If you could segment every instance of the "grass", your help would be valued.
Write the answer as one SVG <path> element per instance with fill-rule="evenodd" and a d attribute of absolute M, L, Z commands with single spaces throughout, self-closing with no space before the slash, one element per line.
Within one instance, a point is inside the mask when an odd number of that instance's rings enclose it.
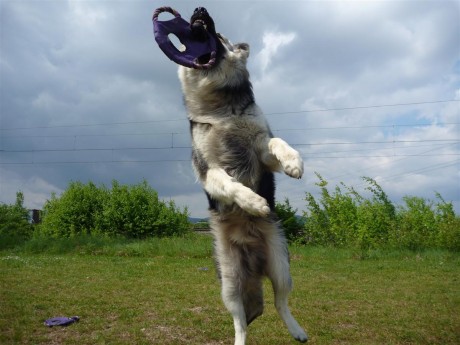
<path fill-rule="evenodd" d="M 222 304 L 211 252 L 211 239 L 204 235 L 192 235 L 185 238 L 133 241 L 98 239 L 49 240 L 35 239 L 16 248 L 0 251 L 0 344 L 233 344 L 233 322 Z M 291 311 L 310 334 L 310 344 L 460 344 L 460 255 L 441 251 L 418 253 L 397 251 L 368 253 L 365 259 L 353 250 L 306 247 L 291 247 L 291 271 L 295 287 L 290 299 Z M 248 344 L 294 344 L 275 311 L 271 289 L 266 281 L 266 312 L 249 327 Z M 65 328 L 44 326 L 43 321 L 51 316 L 80 316 L 80 322 Z"/>

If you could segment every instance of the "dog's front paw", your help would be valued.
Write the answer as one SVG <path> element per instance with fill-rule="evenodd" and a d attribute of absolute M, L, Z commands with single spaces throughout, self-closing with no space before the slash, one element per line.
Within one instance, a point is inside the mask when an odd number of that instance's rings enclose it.
<path fill-rule="evenodd" d="M 284 172 L 289 176 L 299 179 L 302 177 L 304 169 L 303 166 L 303 162 L 299 152 L 294 149 L 281 139 L 279 138 L 271 138 L 268 143 L 268 148 L 270 153 L 277 158 Z"/>
<path fill-rule="evenodd" d="M 253 192 L 250 188 L 245 187 L 245 189 L 241 190 L 235 197 L 235 202 L 244 210 L 250 214 L 256 216 L 261 217 L 265 217 L 269 215 L 270 209 L 266 200 L 266 199 Z"/>
<path fill-rule="evenodd" d="M 281 162 L 284 171 L 288 176 L 299 179 L 302 177 L 304 169 L 302 159 L 297 151 L 293 150 L 293 152 L 290 152 Z"/>

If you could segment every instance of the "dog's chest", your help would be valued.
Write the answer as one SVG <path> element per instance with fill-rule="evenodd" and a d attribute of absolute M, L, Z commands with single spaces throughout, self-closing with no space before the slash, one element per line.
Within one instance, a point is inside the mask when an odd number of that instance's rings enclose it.
<path fill-rule="evenodd" d="M 242 119 L 234 119 L 232 122 L 228 122 L 222 125 L 214 125 L 210 134 L 210 144 L 214 145 L 220 156 L 230 156 L 227 158 L 236 159 L 242 159 L 246 155 L 250 155 L 257 154 L 258 148 L 259 147 L 258 143 L 262 138 L 266 136 L 267 131 L 265 127 L 253 121 Z"/>

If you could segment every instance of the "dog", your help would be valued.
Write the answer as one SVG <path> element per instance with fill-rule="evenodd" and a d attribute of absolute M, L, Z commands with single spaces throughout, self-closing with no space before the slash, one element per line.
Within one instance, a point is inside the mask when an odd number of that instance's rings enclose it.
<path fill-rule="evenodd" d="M 293 337 L 300 342 L 307 342 L 307 335 L 289 311 L 287 297 L 293 286 L 289 270 L 289 256 L 286 239 L 274 215 L 275 201 L 275 187 L 274 172 L 281 171 L 294 178 L 300 179 L 303 173 L 303 163 L 299 153 L 281 139 L 274 137 L 261 110 L 256 104 L 246 64 L 249 54 L 249 45 L 245 43 L 233 44 L 221 34 L 216 33 L 214 21 L 204 7 L 198 7 L 190 19 L 191 28 L 198 40 L 206 31 L 217 40 L 216 62 L 210 69 L 202 70 L 180 66 L 178 72 L 190 124 L 192 143 L 192 164 L 197 177 L 201 182 L 208 199 L 211 216 L 210 221 L 213 236 L 216 265 L 221 284 L 222 301 L 233 317 L 235 332 L 235 345 L 244 345 L 246 341 L 247 326 L 263 312 L 263 277 L 269 277 L 274 290 L 276 309 Z M 205 63 L 209 56 L 204 56 L 200 62 Z"/>

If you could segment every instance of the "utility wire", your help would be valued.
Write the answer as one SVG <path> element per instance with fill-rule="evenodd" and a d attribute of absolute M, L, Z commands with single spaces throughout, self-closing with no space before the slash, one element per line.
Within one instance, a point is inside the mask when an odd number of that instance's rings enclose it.
<path fill-rule="evenodd" d="M 267 113 L 266 116 L 275 115 L 284 115 L 304 113 L 317 112 L 337 111 L 354 110 L 363 109 L 378 108 L 391 107 L 404 106 L 419 105 L 434 104 L 441 103 L 456 102 L 460 102 L 460 100 L 454 99 L 449 100 L 441 100 L 421 102 L 404 103 L 388 104 L 379 105 L 359 106 L 352 107 L 330 108 L 323 108 L 307 110 L 298 111 L 280 112 Z"/>
<path fill-rule="evenodd" d="M 191 146 L 181 146 L 169 145 L 171 146 L 153 147 L 142 147 L 98 148 L 80 148 L 58 149 L 22 149 L 16 150 L 0 149 L 0 153 L 22 153 L 45 152 L 68 152 L 91 151 L 114 151 L 137 150 L 151 150 L 174 149 L 191 149 Z M 295 147 L 302 146 L 314 146 L 337 145 L 353 145 L 376 144 L 410 143 L 447 142 L 460 143 L 460 139 L 428 139 L 426 140 L 402 140 L 380 141 L 344 142 L 308 143 L 296 143 L 290 145 Z"/>
<path fill-rule="evenodd" d="M 378 125 L 348 126 L 315 127 L 301 128 L 290 128 L 272 129 L 273 132 L 302 131 L 331 130 L 363 129 L 376 128 L 389 128 L 410 127 L 421 127 L 434 126 L 438 127 L 451 126 L 456 126 L 460 125 L 460 122 L 447 122 L 445 123 L 424 123 L 402 124 Z M 68 138 L 91 137 L 105 137 L 128 136 L 151 136 L 174 135 L 178 135 L 189 134 L 189 131 L 183 132 L 156 132 L 134 133 L 87 134 L 73 134 L 39 135 L 13 135 L 1 136 L 4 138 Z"/>
<path fill-rule="evenodd" d="M 325 108 L 295 111 L 279 112 L 265 113 L 266 116 L 299 114 L 317 112 L 338 111 L 353 110 L 377 108 L 420 105 L 434 104 L 456 102 L 460 102 L 460 100 L 454 99 L 448 100 L 441 100 L 418 102 L 373 105 L 349 107 L 333 108 Z M 184 118 L 163 119 L 139 121 L 117 122 L 112 122 L 89 124 L 83 124 L 44 126 L 16 127 L 4 128 L 0 128 L 0 131 L 8 131 L 32 129 L 68 128 L 84 127 L 107 126 L 117 125 L 140 124 L 185 121 L 188 119 Z"/>

